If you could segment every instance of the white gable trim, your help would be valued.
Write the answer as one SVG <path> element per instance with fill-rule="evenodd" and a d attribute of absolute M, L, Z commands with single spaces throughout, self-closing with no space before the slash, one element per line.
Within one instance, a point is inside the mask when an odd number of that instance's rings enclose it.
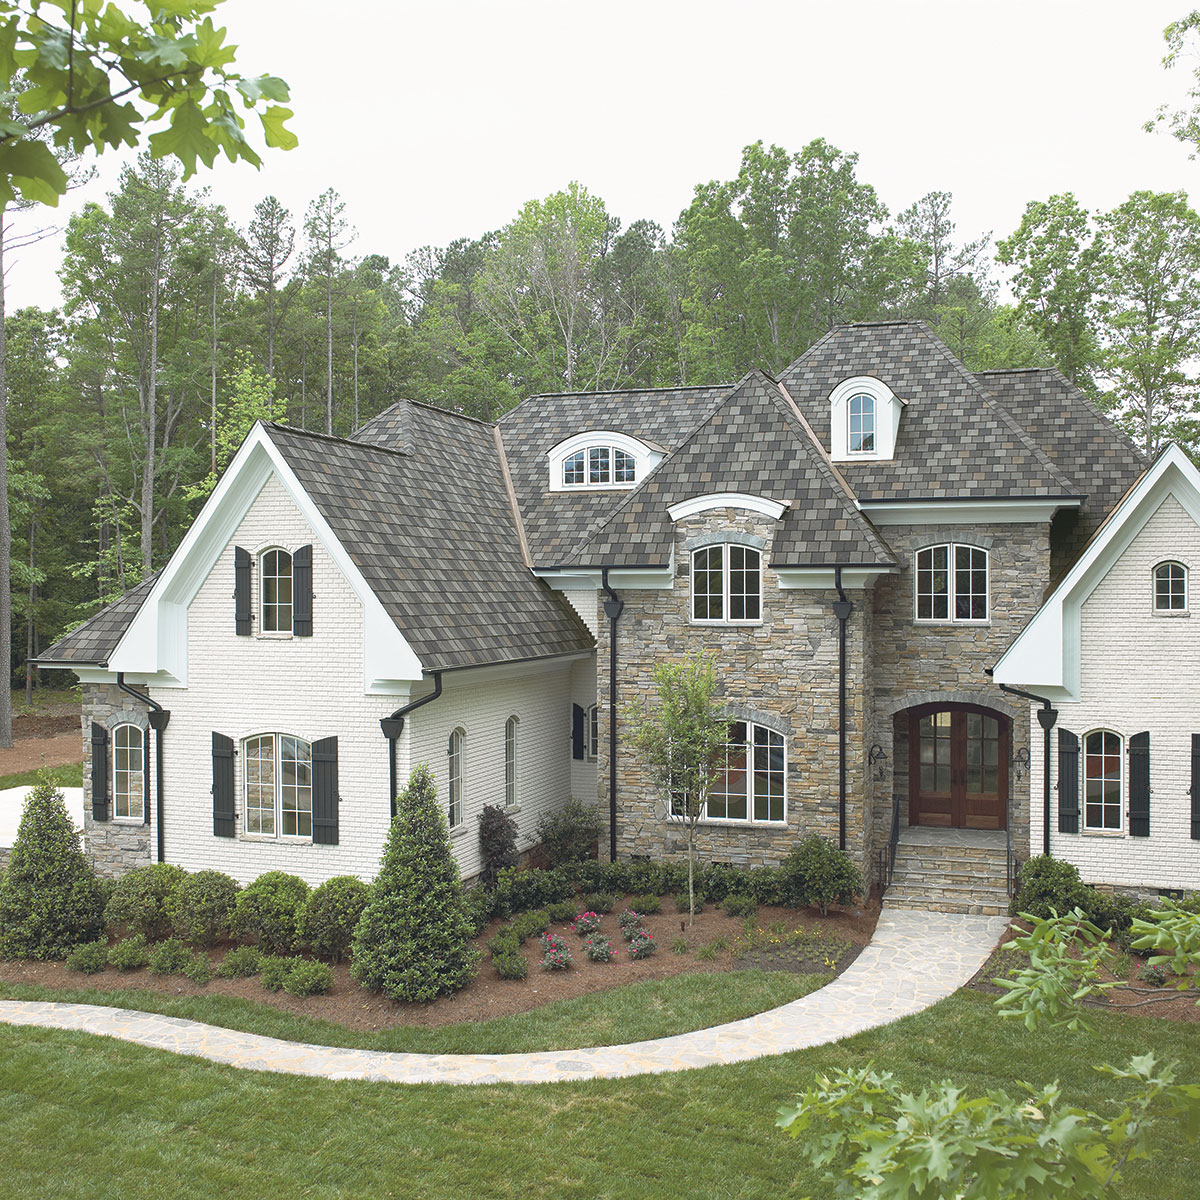
<path fill-rule="evenodd" d="M 422 664 L 263 428 L 255 425 L 148 595 L 108 661 L 109 671 L 158 677 L 163 686 L 186 687 L 188 674 L 188 607 L 269 477 L 275 474 L 311 528 L 314 535 L 362 602 L 364 615 L 363 683 L 365 692 L 395 693 L 399 682 L 421 679 Z M 230 599 L 230 624 L 234 620 Z"/>
<path fill-rule="evenodd" d="M 738 508 L 761 514 L 778 520 L 789 506 L 790 501 L 778 501 L 750 494 L 723 492 L 697 496 L 668 506 L 668 513 L 672 521 L 676 522 L 718 508 Z"/>
<path fill-rule="evenodd" d="M 1053 701 L 1075 702 L 1080 698 L 1082 605 L 1169 495 L 1174 497 L 1191 517 L 1200 525 L 1200 473 L 1178 446 L 1171 444 L 1123 499 L 1058 586 L 997 663 L 992 673 L 996 683 L 1039 688 Z"/>

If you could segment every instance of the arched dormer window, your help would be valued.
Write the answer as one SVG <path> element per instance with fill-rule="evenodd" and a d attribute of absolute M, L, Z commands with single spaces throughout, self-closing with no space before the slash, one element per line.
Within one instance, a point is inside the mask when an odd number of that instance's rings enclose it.
<path fill-rule="evenodd" d="M 846 462 L 891 460 L 894 456 L 901 412 L 906 402 L 896 396 L 886 384 L 875 377 L 862 376 L 844 380 L 830 393 L 830 455 L 833 460 Z"/>
<path fill-rule="evenodd" d="M 282 632 L 291 633 L 293 629 L 293 570 L 292 555 L 284 549 L 271 549 L 261 554 L 261 620 L 260 629 L 264 632 Z"/>
<path fill-rule="evenodd" d="M 628 489 L 636 485 L 665 456 L 662 451 L 633 437 L 613 431 L 596 430 L 574 435 L 549 450 L 549 490 L 554 491 L 593 489 Z"/>
<path fill-rule="evenodd" d="M 1153 570 L 1153 608 L 1155 613 L 1164 615 L 1175 614 L 1185 614 L 1188 610 L 1188 572 L 1184 565 L 1175 561 L 1165 561 L 1156 565 Z"/>

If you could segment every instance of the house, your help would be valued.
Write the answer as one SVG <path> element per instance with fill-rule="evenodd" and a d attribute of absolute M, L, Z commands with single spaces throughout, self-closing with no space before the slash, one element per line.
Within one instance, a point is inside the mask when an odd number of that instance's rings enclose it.
<path fill-rule="evenodd" d="M 701 651 L 716 657 L 731 732 L 725 766 L 698 833 L 705 858 L 746 865 L 777 863 L 803 834 L 817 830 L 842 844 L 872 878 L 884 871 L 895 828 L 988 830 L 1024 858 L 1030 849 L 1028 700 L 1003 691 L 985 675 L 1042 606 L 1043 600 L 1146 465 L 1135 448 L 1054 370 L 969 373 L 923 323 L 887 322 L 836 327 L 776 380 L 755 370 L 734 385 L 532 397 L 493 425 L 403 401 L 345 440 L 258 424 L 163 572 L 55 644 L 40 663 L 75 670 L 84 684 L 88 845 L 106 871 L 161 857 L 189 868 L 218 867 L 244 880 L 275 867 L 317 881 L 338 873 L 374 874 L 397 784 L 418 761 L 433 766 L 464 876 L 479 869 L 476 815 L 485 803 L 508 805 L 527 840 L 541 814 L 570 796 L 597 798 L 607 822 L 602 851 L 619 857 L 680 855 L 683 838 L 625 743 L 628 706 L 650 695 L 655 664 Z"/>

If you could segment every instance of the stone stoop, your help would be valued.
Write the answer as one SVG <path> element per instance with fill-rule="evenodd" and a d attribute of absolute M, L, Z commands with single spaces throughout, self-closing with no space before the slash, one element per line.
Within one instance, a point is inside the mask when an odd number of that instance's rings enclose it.
<path fill-rule="evenodd" d="M 904 829 L 899 840 L 892 882 L 884 896 L 883 908 L 997 916 L 1006 915 L 1008 910 L 1006 847 L 1003 834 L 977 834 L 978 844 L 964 844 L 974 831 L 911 830 Z"/>

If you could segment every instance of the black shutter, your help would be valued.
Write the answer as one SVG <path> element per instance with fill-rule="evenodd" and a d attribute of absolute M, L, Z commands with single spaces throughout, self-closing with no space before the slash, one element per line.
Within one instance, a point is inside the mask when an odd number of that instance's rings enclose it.
<path fill-rule="evenodd" d="M 330 737 L 312 743 L 311 750 L 313 772 L 312 813 L 312 836 L 314 844 L 338 845 L 338 737 Z"/>
<path fill-rule="evenodd" d="M 91 730 L 92 772 L 91 776 L 92 790 L 92 815 L 94 820 L 105 821 L 109 819 L 108 808 L 108 755 L 107 751 L 108 735 L 106 727 L 92 721 Z"/>
<path fill-rule="evenodd" d="M 1191 804 L 1191 839 L 1200 841 L 1200 734 L 1192 734 L 1191 743 L 1191 786 L 1190 790 Z"/>
<path fill-rule="evenodd" d="M 151 742 L 149 725 L 144 731 L 143 742 L 143 795 L 144 823 L 148 825 L 150 821 L 151 792 L 150 787 L 150 752 Z"/>
<path fill-rule="evenodd" d="M 251 556 L 243 547 L 235 547 L 235 631 L 238 636 L 250 636 L 252 632 L 251 587 Z"/>
<path fill-rule="evenodd" d="M 1060 727 L 1058 735 L 1058 831 L 1062 833 L 1079 833 L 1079 739 L 1074 733 Z"/>
<path fill-rule="evenodd" d="M 1150 735 L 1148 731 L 1133 735 L 1129 740 L 1129 835 L 1136 837 L 1148 837 L 1150 833 Z"/>
<path fill-rule="evenodd" d="M 215 837 L 235 837 L 234 782 L 234 744 L 232 739 L 216 732 L 212 732 L 212 763 L 213 831 Z"/>
<path fill-rule="evenodd" d="M 579 704 L 573 704 L 572 711 L 572 757 L 576 760 L 583 760 L 585 756 L 585 732 L 586 712 Z"/>
<path fill-rule="evenodd" d="M 312 561 L 312 545 L 308 544 L 297 549 L 293 556 L 292 564 L 293 578 L 293 635 L 299 637 L 312 637 L 313 628 L 312 587 L 313 578 Z"/>

